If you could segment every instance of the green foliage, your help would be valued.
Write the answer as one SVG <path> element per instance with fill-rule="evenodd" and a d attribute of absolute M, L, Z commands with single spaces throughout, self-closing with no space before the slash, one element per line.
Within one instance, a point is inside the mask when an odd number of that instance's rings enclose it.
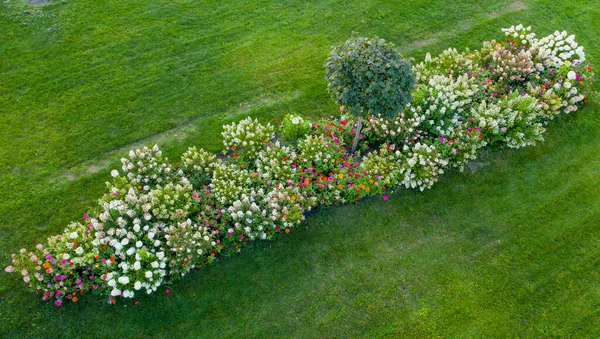
<path fill-rule="evenodd" d="M 362 37 L 355 37 L 333 48 L 330 56 L 325 63 L 329 92 L 337 103 L 349 109 L 352 114 L 357 117 L 366 116 L 371 114 L 391 117 L 400 112 L 411 99 L 410 93 L 415 83 L 415 79 L 410 67 L 410 62 L 402 57 L 392 44 L 376 37 L 370 39 Z"/>
<path fill-rule="evenodd" d="M 281 136 L 284 141 L 294 141 L 299 139 L 310 131 L 311 127 L 310 122 L 306 121 L 300 116 L 289 114 L 282 120 L 281 129 Z"/>

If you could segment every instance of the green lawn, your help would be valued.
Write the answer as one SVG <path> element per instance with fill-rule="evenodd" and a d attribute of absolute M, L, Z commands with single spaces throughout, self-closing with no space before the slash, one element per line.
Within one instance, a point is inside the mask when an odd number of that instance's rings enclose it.
<path fill-rule="evenodd" d="M 304 225 L 279 241 L 255 244 L 242 254 L 195 272 L 171 286 L 172 293 L 141 297 L 140 305 L 109 305 L 101 298 L 88 296 L 79 303 L 57 308 L 27 291 L 17 275 L 0 272 L 0 337 L 170 337 L 487 337 L 600 337 L 600 109 L 596 104 L 549 124 L 546 143 L 527 149 L 486 152 L 477 171 L 450 172 L 428 192 L 404 190 L 391 194 L 388 202 L 377 197 L 311 214 Z M 391 1 L 167 1 L 134 0 L 77 1 L 55 0 L 42 7 L 27 6 L 22 0 L 0 1 L 0 262 L 2 268 L 10 263 L 9 254 L 41 242 L 80 217 L 102 193 L 109 172 L 132 146 L 157 142 L 173 160 L 191 145 L 219 151 L 221 125 L 249 115 L 272 121 L 289 112 L 311 117 L 335 114 L 338 110 L 326 92 L 323 65 L 331 47 L 353 34 L 377 35 L 395 43 L 404 54 L 420 61 L 426 52 L 438 53 L 447 47 L 478 48 L 482 40 L 502 37 L 500 28 L 523 22 L 541 35 L 565 29 L 585 47 L 588 59 L 600 70 L 600 0 L 561 1 L 547 0 Z"/>

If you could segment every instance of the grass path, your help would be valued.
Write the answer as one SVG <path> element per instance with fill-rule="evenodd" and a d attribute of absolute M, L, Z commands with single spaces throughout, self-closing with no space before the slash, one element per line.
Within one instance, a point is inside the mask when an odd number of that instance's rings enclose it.
<path fill-rule="evenodd" d="M 400 191 L 385 202 L 375 198 L 311 215 L 305 226 L 276 243 L 259 243 L 246 252 L 195 273 L 172 286 L 172 295 L 146 296 L 137 307 L 111 307 L 98 298 L 83 298 L 83 303 L 55 310 L 25 291 L 18 277 L 0 273 L 0 336 L 207 336 L 371 337 L 375 336 L 440 337 L 599 337 L 600 320 L 600 207 L 599 108 L 594 106 L 550 124 L 546 143 L 533 148 L 492 152 L 482 161 L 490 164 L 474 172 L 451 173 L 428 192 Z M 132 144 L 157 140 L 173 160 L 191 144 L 216 151 L 220 148 L 219 126 L 248 114 L 268 121 L 290 113 L 314 116 L 333 114 L 336 110 L 326 92 L 322 66 L 331 45 L 344 40 L 354 31 L 364 35 L 378 35 L 396 43 L 406 55 L 421 59 L 426 51 L 436 53 L 449 46 L 477 48 L 482 40 L 499 36 L 499 28 L 522 22 L 543 35 L 562 28 L 576 34 L 593 65 L 600 65 L 600 21 L 600 4 L 596 1 L 396 1 L 322 1 L 317 3 L 250 1 L 234 5 L 215 1 L 193 2 L 108 1 L 98 2 L 55 1 L 40 7 L 25 6 L 21 0 L 0 2 L 0 196 L 0 264 L 8 264 L 8 254 L 59 232 L 71 220 L 76 220 L 101 194 L 108 171 Z"/>

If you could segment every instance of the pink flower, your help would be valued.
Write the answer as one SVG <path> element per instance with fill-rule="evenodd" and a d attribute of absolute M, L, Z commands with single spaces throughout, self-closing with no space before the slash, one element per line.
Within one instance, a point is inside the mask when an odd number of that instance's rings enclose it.
<path fill-rule="evenodd" d="M 383 200 L 386 201 L 390 198 L 387 196 L 383 196 Z"/>
<path fill-rule="evenodd" d="M 28 275 L 24 276 L 23 280 L 26 284 L 27 283 L 30 281 L 30 277 L 31 276 Z"/>
<path fill-rule="evenodd" d="M 439 141 L 442 143 L 444 143 L 445 140 L 444 137 L 440 136 Z"/>
<path fill-rule="evenodd" d="M 82 218 L 84 220 L 86 220 L 88 216 L 87 213 L 85 213 Z"/>
<path fill-rule="evenodd" d="M 9 266 L 5 268 L 5 271 L 8 273 L 12 273 L 14 272 L 14 268 L 13 266 Z"/>
<path fill-rule="evenodd" d="M 195 194 L 194 192 L 193 197 L 195 200 L 198 196 L 198 194 L 196 193 Z"/>
<path fill-rule="evenodd" d="M 59 299 L 54 302 L 54 303 L 57 307 L 62 305 L 62 301 L 63 300 Z"/>
<path fill-rule="evenodd" d="M 165 291 L 166 294 L 170 294 L 170 289 L 167 288 Z"/>
<path fill-rule="evenodd" d="M 26 249 L 25 248 L 21 248 L 23 249 L 20 249 L 20 253 L 22 254 L 26 253 Z"/>
<path fill-rule="evenodd" d="M 43 251 L 43 245 L 42 244 L 38 244 L 36 247 L 37 249 L 41 251 L 42 249 Z"/>

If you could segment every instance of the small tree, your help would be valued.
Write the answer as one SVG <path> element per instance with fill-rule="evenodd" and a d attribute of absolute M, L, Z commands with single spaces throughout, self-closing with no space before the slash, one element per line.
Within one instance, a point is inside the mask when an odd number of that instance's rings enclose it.
<path fill-rule="evenodd" d="M 373 115 L 391 117 L 400 112 L 411 99 L 410 93 L 415 83 L 415 79 L 410 67 L 410 62 L 402 57 L 392 44 L 376 37 L 370 39 L 362 37 L 354 37 L 339 45 L 332 48 L 332 52 L 325 64 L 329 92 L 338 104 L 346 107 L 354 117 L 358 117 L 358 124 L 352 147 L 352 154 L 356 149 L 364 116 Z"/>

